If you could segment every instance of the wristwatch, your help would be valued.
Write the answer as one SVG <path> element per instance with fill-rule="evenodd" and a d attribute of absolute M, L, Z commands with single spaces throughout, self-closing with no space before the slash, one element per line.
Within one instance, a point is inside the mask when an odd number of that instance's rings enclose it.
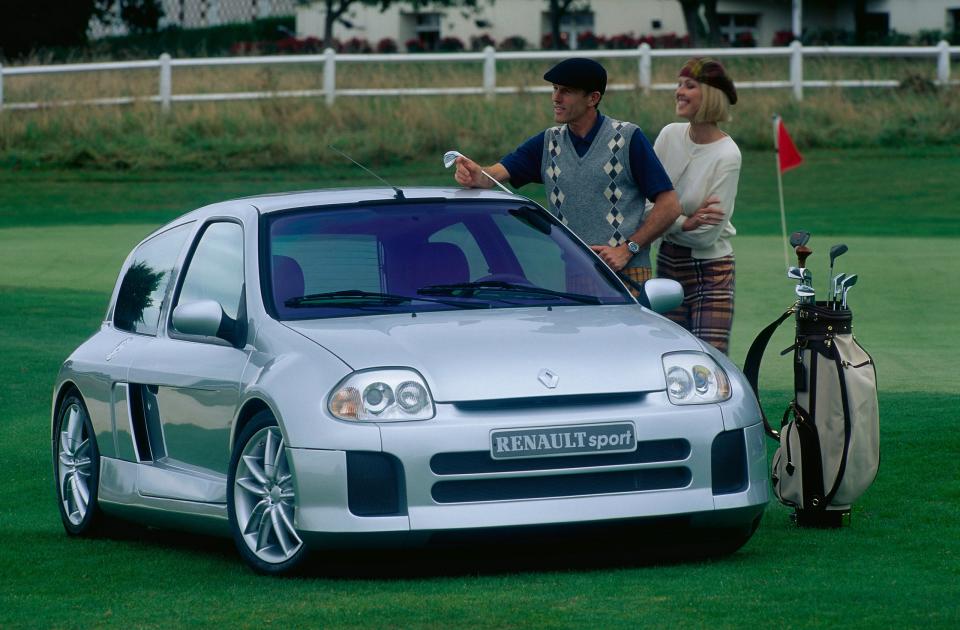
<path fill-rule="evenodd" d="M 631 254 L 637 254 L 641 251 L 641 247 L 637 243 L 632 241 L 628 239 L 626 242 L 627 247 Z"/>

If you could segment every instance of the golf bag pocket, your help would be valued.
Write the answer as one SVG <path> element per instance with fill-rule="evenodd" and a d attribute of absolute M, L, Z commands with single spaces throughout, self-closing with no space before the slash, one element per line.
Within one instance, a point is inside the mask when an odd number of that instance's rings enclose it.
<path fill-rule="evenodd" d="M 774 455 L 771 472 L 773 491 L 782 504 L 797 507 L 801 506 L 803 501 L 802 464 L 802 450 L 800 445 L 799 434 L 795 422 L 791 421 L 783 427 L 780 433 L 780 445 Z"/>

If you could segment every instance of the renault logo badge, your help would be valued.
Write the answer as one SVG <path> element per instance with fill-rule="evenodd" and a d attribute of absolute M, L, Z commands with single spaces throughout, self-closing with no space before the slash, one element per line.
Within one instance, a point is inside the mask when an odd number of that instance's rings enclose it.
<path fill-rule="evenodd" d="M 538 379 L 546 388 L 553 389 L 557 387 L 559 380 L 559 376 L 555 373 L 548 369 L 544 369 L 539 372 Z"/>

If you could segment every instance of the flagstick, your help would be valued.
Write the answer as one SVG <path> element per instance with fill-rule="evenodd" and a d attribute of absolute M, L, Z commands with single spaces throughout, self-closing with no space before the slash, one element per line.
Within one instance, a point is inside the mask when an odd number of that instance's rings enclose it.
<path fill-rule="evenodd" d="M 785 269 L 789 269 L 788 245 L 784 202 L 782 180 L 782 174 L 779 167 L 779 159 L 778 157 L 777 170 L 777 176 L 779 196 L 781 221 L 783 241 L 783 247 L 785 263 Z"/>
<path fill-rule="evenodd" d="M 773 119 L 774 135 L 774 139 L 778 188 L 779 196 L 780 210 L 785 266 L 785 270 L 789 270 L 789 261 L 786 223 L 782 181 L 782 174 L 780 166 L 778 138 L 778 128 L 779 116 L 775 114 Z"/>

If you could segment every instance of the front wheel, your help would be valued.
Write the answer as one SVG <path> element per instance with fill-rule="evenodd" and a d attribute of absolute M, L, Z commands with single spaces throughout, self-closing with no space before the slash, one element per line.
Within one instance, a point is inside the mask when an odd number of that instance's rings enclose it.
<path fill-rule="evenodd" d="M 53 461 L 59 511 L 64 528 L 71 536 L 89 536 L 98 532 L 106 520 L 97 503 L 100 458 L 90 418 L 83 401 L 77 393 L 72 393 L 63 400 L 58 410 L 53 435 Z"/>
<path fill-rule="evenodd" d="M 289 466 L 283 436 L 275 420 L 269 411 L 262 411 L 255 416 L 242 432 L 236 443 L 231 460 L 228 479 L 228 515 L 234 540 L 242 557 L 255 572 L 266 574 L 282 574 L 292 570 L 303 561 L 306 555 L 306 548 L 294 527 L 294 515 L 296 503 L 294 479 Z"/>

